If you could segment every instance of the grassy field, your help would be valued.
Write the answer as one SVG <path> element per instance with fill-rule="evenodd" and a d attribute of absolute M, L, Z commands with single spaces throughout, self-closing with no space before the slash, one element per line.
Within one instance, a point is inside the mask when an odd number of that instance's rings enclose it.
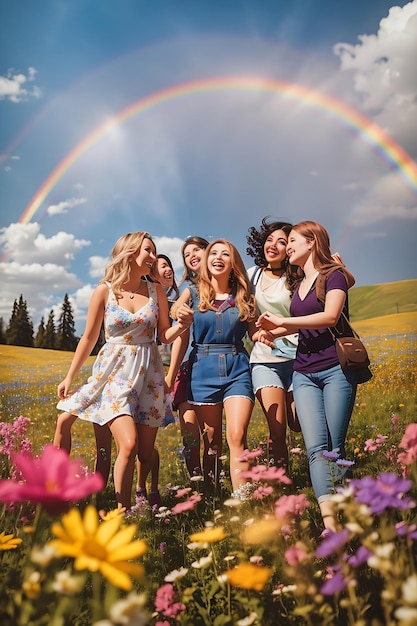
<path fill-rule="evenodd" d="M 352 321 L 355 323 L 359 320 L 364 320 L 377 317 L 400 313 L 413 313 L 417 314 L 417 280 L 400 281 L 360 287 L 353 287 L 349 292 L 349 304 Z"/>

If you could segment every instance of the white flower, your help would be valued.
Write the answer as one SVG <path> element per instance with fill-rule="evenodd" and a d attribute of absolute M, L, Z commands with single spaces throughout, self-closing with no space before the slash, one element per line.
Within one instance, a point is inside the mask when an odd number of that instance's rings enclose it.
<path fill-rule="evenodd" d="M 417 574 L 412 574 L 414 575 L 409 576 L 406 581 L 402 585 L 402 592 L 404 603 L 411 607 L 417 606 Z"/>
<path fill-rule="evenodd" d="M 31 553 L 31 561 L 36 564 L 42 567 L 47 567 L 57 556 L 56 549 L 49 544 L 43 546 L 35 545 Z"/>
<path fill-rule="evenodd" d="M 243 619 L 236 621 L 237 626 L 250 626 L 256 622 L 257 620 L 257 615 L 255 612 L 251 612 L 246 618 L 241 618 Z"/>
<path fill-rule="evenodd" d="M 209 566 L 212 562 L 212 555 L 210 554 L 209 556 L 203 557 L 197 561 L 193 562 L 191 566 L 196 569 L 203 569 Z"/>
<path fill-rule="evenodd" d="M 396 609 L 394 613 L 395 617 L 400 621 L 402 626 L 414 626 L 417 622 L 417 609 L 409 607 L 401 607 Z"/>
<path fill-rule="evenodd" d="M 242 501 L 236 498 L 229 498 L 224 501 L 224 505 L 230 507 L 237 507 L 241 506 L 242 502 Z"/>
<path fill-rule="evenodd" d="M 139 594 L 131 593 L 125 598 L 120 600 L 113 605 L 110 610 L 110 618 L 113 624 L 124 626 L 147 626 L 149 623 L 149 616 L 145 610 L 146 598 L 145 594 Z"/>
<path fill-rule="evenodd" d="M 80 576 L 72 576 L 68 570 L 64 570 L 57 573 L 54 580 L 52 584 L 52 588 L 57 592 L 66 595 L 73 595 L 79 592 L 82 588 L 84 584 L 84 578 Z"/>
<path fill-rule="evenodd" d="M 250 562 L 255 564 L 259 564 L 259 565 L 263 563 L 263 557 L 258 555 L 252 555 L 249 560 Z"/>
<path fill-rule="evenodd" d="M 187 574 L 188 570 L 188 568 L 182 567 L 180 569 L 176 569 L 171 571 L 164 579 L 167 582 L 173 582 L 182 578 Z"/>

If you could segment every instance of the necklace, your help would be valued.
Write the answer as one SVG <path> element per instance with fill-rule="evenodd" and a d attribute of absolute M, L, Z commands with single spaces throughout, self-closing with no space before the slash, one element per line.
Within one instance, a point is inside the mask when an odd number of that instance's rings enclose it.
<path fill-rule="evenodd" d="M 265 269 L 275 275 L 277 274 L 281 274 L 281 276 L 284 272 L 284 269 L 282 268 L 273 268 L 269 266 L 265 268 Z"/>
<path fill-rule="evenodd" d="M 141 281 L 138 287 L 135 291 L 127 290 L 123 290 L 130 294 L 129 297 L 132 301 L 133 300 L 136 293 L 137 295 L 140 290 L 141 286 Z"/>

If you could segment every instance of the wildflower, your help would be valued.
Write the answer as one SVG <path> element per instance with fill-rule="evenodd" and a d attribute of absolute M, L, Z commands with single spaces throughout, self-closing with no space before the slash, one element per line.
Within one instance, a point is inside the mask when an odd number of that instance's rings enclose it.
<path fill-rule="evenodd" d="M 339 457 L 340 456 L 338 452 L 336 451 L 323 451 L 322 454 L 323 458 L 327 460 L 328 461 L 336 461 Z"/>
<path fill-rule="evenodd" d="M 202 498 L 200 494 L 193 494 L 189 499 L 183 502 L 178 503 L 172 508 L 172 512 L 174 515 L 188 511 L 193 510 L 197 504 Z"/>
<path fill-rule="evenodd" d="M 339 570 L 334 573 L 334 575 L 327 579 L 321 587 L 320 592 L 324 595 L 332 595 L 338 592 L 345 590 L 347 586 L 347 583 L 344 577 L 342 572 Z"/>
<path fill-rule="evenodd" d="M 278 534 L 281 528 L 281 523 L 275 518 L 269 518 L 255 521 L 243 529 L 241 538 L 243 543 L 253 545 L 269 544 L 276 540 Z"/>
<path fill-rule="evenodd" d="M 236 624 L 238 626 L 252 626 L 257 620 L 257 615 L 255 612 L 251 612 L 248 616 L 237 621 Z"/>
<path fill-rule="evenodd" d="M 231 585 L 246 589 L 253 589 L 257 591 L 261 591 L 271 576 L 272 574 L 272 569 L 267 567 L 262 567 L 246 562 L 240 564 L 227 572 L 227 580 Z"/>
<path fill-rule="evenodd" d="M 321 557 L 326 557 L 335 552 L 338 552 L 341 548 L 345 546 L 350 536 L 350 532 L 346 529 L 344 529 L 340 532 L 330 532 L 326 537 L 321 544 L 316 550 L 316 556 Z"/>
<path fill-rule="evenodd" d="M 33 600 L 38 598 L 41 592 L 41 577 L 40 572 L 36 571 L 30 573 L 28 577 L 23 581 L 22 586 L 23 590 L 25 594 L 29 599 Z"/>
<path fill-rule="evenodd" d="M 403 510 L 414 508 L 415 504 L 409 497 L 403 497 L 406 492 L 411 488 L 412 484 L 410 480 L 403 479 L 393 473 L 382 473 L 375 479 L 369 475 L 359 480 L 352 480 L 349 486 L 355 490 L 355 499 L 359 502 L 368 505 L 372 514 L 381 514 L 386 508 L 391 507 Z"/>
<path fill-rule="evenodd" d="M 417 525 L 415 524 L 408 525 L 403 521 L 399 522 L 395 525 L 395 526 L 397 533 L 400 536 L 405 536 L 410 539 L 415 540 L 417 539 Z"/>
<path fill-rule="evenodd" d="M 348 562 L 351 567 L 356 568 L 368 561 L 372 554 L 365 546 L 361 545 L 358 549 L 355 554 L 354 554 L 348 558 Z"/>
<path fill-rule="evenodd" d="M 211 553 L 203 558 L 202 556 L 199 560 L 192 562 L 191 566 L 196 569 L 204 569 L 209 566 L 212 562 L 213 558 Z"/>
<path fill-rule="evenodd" d="M 275 510 L 274 514 L 277 519 L 283 519 L 292 518 L 296 515 L 300 515 L 310 504 L 305 494 L 300 494 L 298 495 L 284 495 L 279 498 L 275 503 Z"/>
<path fill-rule="evenodd" d="M 81 475 L 81 461 L 71 461 L 67 452 L 52 445 L 47 445 L 41 457 L 35 458 L 22 453 L 12 454 L 13 463 L 19 468 L 25 483 L 17 482 L 11 479 L 0 480 L 0 500 L 5 502 L 12 503 L 23 501 L 29 501 L 39 503 L 51 514 L 59 513 L 67 509 L 69 502 L 77 501 L 103 488 L 103 477 L 98 473 L 86 477 Z"/>
<path fill-rule="evenodd" d="M 336 465 L 343 467 L 350 467 L 354 465 L 355 464 L 354 461 L 352 461 L 344 459 L 339 459 L 336 461 Z"/>
<path fill-rule="evenodd" d="M 16 549 L 19 544 L 23 542 L 21 538 L 15 538 L 13 534 L 8 534 L 7 536 L 3 530 L 0 534 L 0 551 L 4 551 L 9 550 Z"/>
<path fill-rule="evenodd" d="M 404 602 L 408 605 L 417 607 L 417 574 L 413 574 L 403 582 L 402 587 L 402 595 Z"/>
<path fill-rule="evenodd" d="M 164 580 L 167 582 L 174 582 L 184 577 L 188 572 L 188 568 L 182 567 L 180 569 L 176 569 L 171 571 L 168 575 L 165 576 Z"/>
<path fill-rule="evenodd" d="M 374 555 L 370 556 L 367 562 L 370 567 L 378 570 L 382 572 L 388 572 L 392 570 L 392 552 L 394 548 L 394 543 L 387 543 L 385 544 L 376 546 Z"/>
<path fill-rule="evenodd" d="M 32 562 L 44 568 L 48 567 L 56 557 L 56 553 L 54 549 L 48 544 L 41 546 L 35 545 L 32 550 L 30 558 Z"/>
<path fill-rule="evenodd" d="M 398 462 L 406 465 L 410 465 L 417 460 L 417 423 L 412 423 L 407 426 L 405 432 L 399 446 L 406 451 L 401 453 L 398 456 Z"/>
<path fill-rule="evenodd" d="M 57 573 L 53 582 L 52 581 L 52 586 L 53 590 L 64 595 L 68 595 L 69 596 L 74 595 L 80 592 L 85 582 L 82 576 L 73 576 L 68 570 L 64 570 Z"/>
<path fill-rule="evenodd" d="M 178 489 L 178 490 L 175 495 L 176 498 L 180 498 L 185 496 L 186 495 L 190 492 L 191 492 L 191 488 L 189 486 L 188 488 Z"/>
<path fill-rule="evenodd" d="M 207 528 L 201 532 L 190 535 L 190 540 L 193 542 L 199 542 L 214 543 L 220 541 L 228 536 L 224 531 L 223 527 L 219 526 L 221 527 Z"/>
<path fill-rule="evenodd" d="M 264 487 L 260 484 L 255 490 L 252 495 L 252 498 L 256 500 L 260 500 L 265 498 L 272 494 L 273 490 L 274 489 L 270 486 Z"/>
<path fill-rule="evenodd" d="M 74 557 L 74 566 L 76 570 L 100 571 L 104 577 L 117 587 L 129 591 L 132 587 L 131 577 L 139 578 L 143 573 L 142 565 L 128 561 L 143 555 L 147 550 L 146 544 L 143 540 L 132 541 L 137 526 L 133 524 L 121 528 L 124 519 L 120 516 L 100 522 L 95 508 L 91 505 L 86 508 L 83 520 L 78 509 L 74 508 L 62 517 L 62 525 L 57 522 L 52 525 L 52 532 L 57 538 L 50 542 L 60 556 Z"/>
<path fill-rule="evenodd" d="M 185 605 L 179 602 L 175 602 L 176 596 L 174 588 L 171 583 L 167 583 L 159 588 L 156 593 L 155 602 L 155 606 L 156 610 L 162 614 L 167 617 L 175 617 L 180 612 L 185 610 Z"/>
<path fill-rule="evenodd" d="M 289 548 L 285 553 L 285 558 L 290 566 L 294 566 L 301 562 L 306 561 L 309 557 L 306 547 L 302 542 L 298 542 Z"/>
<path fill-rule="evenodd" d="M 237 459 L 238 462 L 248 462 L 257 458 L 263 454 L 262 448 L 258 448 L 251 451 L 247 450 L 244 450 L 242 454 Z"/>
<path fill-rule="evenodd" d="M 119 600 L 111 607 L 109 616 L 113 624 L 119 624 L 125 626 L 147 626 L 149 623 L 149 616 L 145 610 L 146 602 L 146 598 L 145 594 L 140 594 L 130 593 L 127 597 Z"/>
<path fill-rule="evenodd" d="M 280 468 L 273 466 L 268 468 L 263 465 L 257 465 L 249 470 L 240 472 L 240 477 L 250 479 L 256 481 L 266 480 L 267 481 L 272 481 L 276 480 L 279 484 L 292 484 L 292 480 L 287 476 L 284 468 L 280 467 Z"/>

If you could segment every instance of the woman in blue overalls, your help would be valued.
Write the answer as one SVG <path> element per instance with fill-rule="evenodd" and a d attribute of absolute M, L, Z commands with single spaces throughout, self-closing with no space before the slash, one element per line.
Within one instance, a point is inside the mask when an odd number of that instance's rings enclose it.
<path fill-rule="evenodd" d="M 248 356 L 242 341 L 246 331 L 251 337 L 256 331 L 256 307 L 243 261 L 237 249 L 228 241 L 220 239 L 210 242 L 203 259 L 198 286 L 199 299 L 194 302 L 193 347 L 189 358 L 190 370 L 188 385 L 188 401 L 194 405 L 204 441 L 203 470 L 206 479 L 215 478 L 218 470 L 222 447 L 222 416 L 224 408 L 226 419 L 226 437 L 230 452 L 230 469 L 232 486 L 235 491 L 247 481 L 240 477 L 240 472 L 247 469 L 247 463 L 238 460 L 246 446 L 247 431 L 254 403 L 254 398 Z M 184 291 L 183 297 L 191 298 L 191 294 Z"/>

